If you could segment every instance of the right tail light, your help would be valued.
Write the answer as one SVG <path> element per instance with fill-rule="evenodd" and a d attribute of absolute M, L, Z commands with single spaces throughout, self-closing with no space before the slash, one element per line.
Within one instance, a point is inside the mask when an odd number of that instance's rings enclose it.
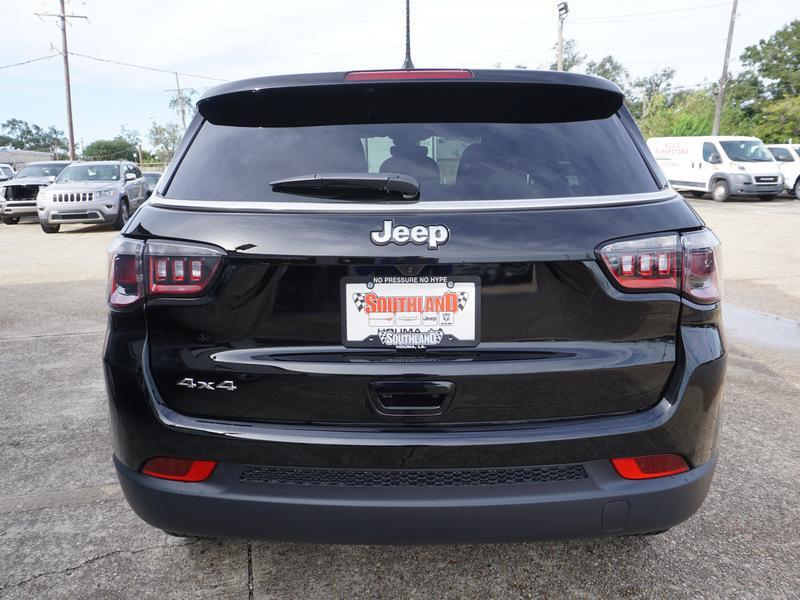
<path fill-rule="evenodd" d="M 142 241 L 118 237 L 109 247 L 109 272 L 108 303 L 114 309 L 124 309 L 147 297 L 178 297 L 197 296 L 205 293 L 219 270 L 225 255 L 224 251 L 214 247 L 194 244 L 164 241 Z"/>
<path fill-rule="evenodd" d="M 638 291 L 678 291 L 693 302 L 708 304 L 719 302 L 721 294 L 720 256 L 720 242 L 710 230 L 702 230 L 681 234 L 672 234 L 618 241 L 604 246 L 597 252 L 617 285 L 623 289 Z"/>

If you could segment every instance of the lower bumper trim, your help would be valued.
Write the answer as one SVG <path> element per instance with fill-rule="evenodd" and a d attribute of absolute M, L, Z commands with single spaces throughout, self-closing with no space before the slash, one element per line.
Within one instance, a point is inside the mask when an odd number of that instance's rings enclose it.
<path fill-rule="evenodd" d="M 245 466 L 221 463 L 208 482 L 189 484 L 147 477 L 124 466 L 115 458 L 117 472 L 125 495 L 133 510 L 145 521 L 164 530 L 189 535 L 289 541 L 313 543 L 488 543 L 646 533 L 670 528 L 690 517 L 701 505 L 711 484 L 717 456 L 689 472 L 656 480 L 632 481 L 621 479 L 607 461 L 594 461 L 582 464 L 589 476 L 578 480 L 478 486 L 383 487 L 268 484 L 239 480 Z"/>

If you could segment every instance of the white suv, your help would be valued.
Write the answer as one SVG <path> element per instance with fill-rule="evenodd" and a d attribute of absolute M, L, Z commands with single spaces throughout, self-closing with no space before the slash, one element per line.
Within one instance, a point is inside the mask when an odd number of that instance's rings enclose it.
<path fill-rule="evenodd" d="M 74 163 L 63 170 L 52 186 L 40 191 L 37 197 L 37 210 L 42 230 L 46 233 L 57 233 L 62 223 L 108 223 L 121 230 L 131 214 L 146 200 L 149 188 L 139 169 L 135 164 L 124 161 L 98 161 Z"/>

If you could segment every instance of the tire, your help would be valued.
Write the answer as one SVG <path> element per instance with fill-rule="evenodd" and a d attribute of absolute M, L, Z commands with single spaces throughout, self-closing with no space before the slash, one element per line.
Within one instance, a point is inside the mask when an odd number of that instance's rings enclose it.
<path fill-rule="evenodd" d="M 795 183 L 792 191 L 795 198 L 799 200 L 800 200 L 800 178 L 799 176 Z"/>
<path fill-rule="evenodd" d="M 699 191 L 691 191 L 691 195 L 696 198 L 702 198 L 705 194 L 705 192 Z"/>
<path fill-rule="evenodd" d="M 711 196 L 714 201 L 720 202 L 724 202 L 729 199 L 730 195 L 729 187 L 727 181 L 723 179 L 715 181 L 712 185 L 711 192 Z"/>
<path fill-rule="evenodd" d="M 121 202 L 117 217 L 113 224 L 114 229 L 121 230 L 129 219 L 130 215 L 129 209 L 129 205 L 127 200 L 123 199 Z"/>
<path fill-rule="evenodd" d="M 60 224 L 51 225 L 40 221 L 40 225 L 43 232 L 47 234 L 54 234 L 59 232 L 60 228 Z"/>
<path fill-rule="evenodd" d="M 777 196 L 778 195 L 763 195 L 759 196 L 760 200 L 765 201 L 770 201 L 774 200 Z"/>
<path fill-rule="evenodd" d="M 7 225 L 14 225 L 19 223 L 20 219 L 20 217 L 2 217 L 2 222 Z"/>

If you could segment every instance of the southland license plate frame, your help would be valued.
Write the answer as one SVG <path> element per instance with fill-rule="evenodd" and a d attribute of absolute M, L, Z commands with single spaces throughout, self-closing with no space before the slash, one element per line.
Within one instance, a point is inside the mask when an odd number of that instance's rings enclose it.
<path fill-rule="evenodd" d="M 345 347 L 368 348 L 414 349 L 460 347 L 474 347 L 480 343 L 480 278 L 467 276 L 371 276 L 367 277 L 346 277 L 341 279 L 341 302 L 342 342 Z"/>

